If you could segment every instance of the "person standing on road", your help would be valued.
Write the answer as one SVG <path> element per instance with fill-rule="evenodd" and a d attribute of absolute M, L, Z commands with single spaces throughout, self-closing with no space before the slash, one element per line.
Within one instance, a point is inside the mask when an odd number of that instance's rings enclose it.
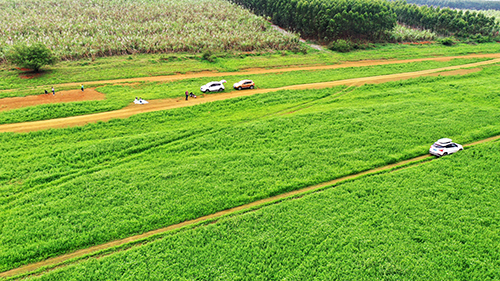
<path fill-rule="evenodd" d="M 55 91 L 54 87 L 52 87 L 52 91 L 53 95 L 55 95 Z"/>
<path fill-rule="evenodd" d="M 187 90 L 185 93 L 185 100 L 189 100 L 188 99 L 189 94 Z"/>
<path fill-rule="evenodd" d="M 82 93 L 84 90 L 84 86 L 85 85 L 81 84 L 81 89 Z"/>

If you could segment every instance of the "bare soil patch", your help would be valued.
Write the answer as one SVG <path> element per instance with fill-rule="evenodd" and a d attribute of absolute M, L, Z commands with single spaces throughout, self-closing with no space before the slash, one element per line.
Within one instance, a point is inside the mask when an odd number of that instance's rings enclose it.
<path fill-rule="evenodd" d="M 50 90 L 48 94 L 44 94 L 32 96 L 20 97 L 6 98 L 0 99 L 0 111 L 11 110 L 13 109 L 43 104 L 58 103 L 62 103 L 79 101 L 100 100 L 105 99 L 105 95 L 96 91 L 93 89 L 85 89 L 85 91 L 77 90 L 73 90 L 56 92 L 54 96 Z"/>

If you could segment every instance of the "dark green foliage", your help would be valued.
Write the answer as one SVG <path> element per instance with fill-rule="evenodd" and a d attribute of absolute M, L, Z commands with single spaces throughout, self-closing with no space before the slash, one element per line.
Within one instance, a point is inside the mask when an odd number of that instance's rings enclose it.
<path fill-rule="evenodd" d="M 331 50 L 344 53 L 352 51 L 354 49 L 354 45 L 351 41 L 342 39 L 337 39 L 329 44 L 328 47 Z"/>
<path fill-rule="evenodd" d="M 210 50 L 205 51 L 202 55 L 202 59 L 207 61 L 210 62 L 215 62 L 216 57 L 214 56 Z"/>
<path fill-rule="evenodd" d="M 233 0 L 233 2 L 240 4 L 260 15 L 270 16 L 273 22 L 281 27 L 298 32 L 304 37 L 328 41 L 339 38 L 353 38 L 375 40 L 382 38 L 386 31 L 391 30 L 396 23 L 396 14 L 391 10 L 390 5 L 387 1 L 375 0 L 360 0 L 352 1 L 342 0 L 338 1 L 324 0 L 313 0 L 309 1 L 299 0 Z"/>
<path fill-rule="evenodd" d="M 407 0 L 408 3 L 431 6 L 440 7 L 444 8 L 445 7 L 456 9 L 463 9 L 484 10 L 500 10 L 500 2 L 492 0 L 488 1 L 482 0 Z"/>
<path fill-rule="evenodd" d="M 458 37 L 467 37 L 468 35 L 481 34 L 486 36 L 495 34 L 498 30 L 499 26 L 494 17 L 487 17 L 481 13 L 466 11 L 454 10 L 447 8 L 442 9 L 438 7 L 418 6 L 414 4 L 408 4 L 403 0 L 398 0 L 393 2 L 393 9 L 397 15 L 398 21 L 414 28 L 426 29 L 445 36 L 454 35 Z"/>
<path fill-rule="evenodd" d="M 438 41 L 443 45 L 447 46 L 451 46 L 455 44 L 456 44 L 456 40 L 452 37 L 445 37 L 447 38 L 443 38 Z"/>
<path fill-rule="evenodd" d="M 21 68 L 25 68 L 38 72 L 40 68 L 46 65 L 51 65 L 55 63 L 57 59 L 49 48 L 48 48 L 42 43 L 35 43 L 31 45 L 15 45 L 7 52 L 6 56 L 7 60 Z"/>

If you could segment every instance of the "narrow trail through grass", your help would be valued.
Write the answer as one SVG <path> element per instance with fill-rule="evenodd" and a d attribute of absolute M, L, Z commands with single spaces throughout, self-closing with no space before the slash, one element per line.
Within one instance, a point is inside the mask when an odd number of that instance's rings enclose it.
<path fill-rule="evenodd" d="M 17 276 L 25 276 L 35 271 L 37 275 L 55 268 L 69 265 L 71 260 L 75 262 L 87 257 L 98 255 L 104 251 L 109 250 L 105 255 L 109 255 L 121 249 L 113 250 L 113 248 L 130 244 L 131 247 L 155 236 L 159 237 L 167 232 L 180 229 L 184 227 L 194 226 L 204 222 L 212 222 L 222 217 L 255 210 L 263 207 L 267 205 L 278 203 L 284 200 L 302 196 L 314 192 L 320 191 L 326 188 L 330 188 L 342 183 L 356 179 L 365 176 L 402 169 L 419 164 L 432 159 L 434 156 L 427 154 L 421 156 L 384 166 L 368 170 L 322 183 L 260 200 L 197 218 L 141 234 L 91 247 L 35 263 L 29 264 L 24 266 L 0 273 L 0 278 L 7 278 Z M 500 139 L 500 135 L 499 135 L 464 145 L 464 147 L 468 147 L 487 142 L 495 141 Z"/>

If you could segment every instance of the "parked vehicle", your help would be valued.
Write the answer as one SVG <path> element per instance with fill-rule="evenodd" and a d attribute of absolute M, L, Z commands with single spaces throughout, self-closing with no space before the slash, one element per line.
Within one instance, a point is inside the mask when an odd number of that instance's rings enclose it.
<path fill-rule="evenodd" d="M 223 84 L 227 82 L 226 80 L 223 80 L 219 81 L 215 81 L 208 83 L 205 85 L 201 86 L 200 90 L 205 93 L 209 92 L 224 91 L 225 89 L 224 85 Z"/>
<path fill-rule="evenodd" d="M 233 84 L 233 88 L 238 90 L 247 89 L 254 89 L 255 85 L 255 83 L 251 80 L 242 80 L 237 83 Z"/>
<path fill-rule="evenodd" d="M 437 141 L 430 147 L 429 152 L 431 154 L 439 157 L 454 153 L 458 151 L 463 150 L 463 146 L 459 144 L 452 142 L 452 140 L 448 138 L 442 138 Z"/>

